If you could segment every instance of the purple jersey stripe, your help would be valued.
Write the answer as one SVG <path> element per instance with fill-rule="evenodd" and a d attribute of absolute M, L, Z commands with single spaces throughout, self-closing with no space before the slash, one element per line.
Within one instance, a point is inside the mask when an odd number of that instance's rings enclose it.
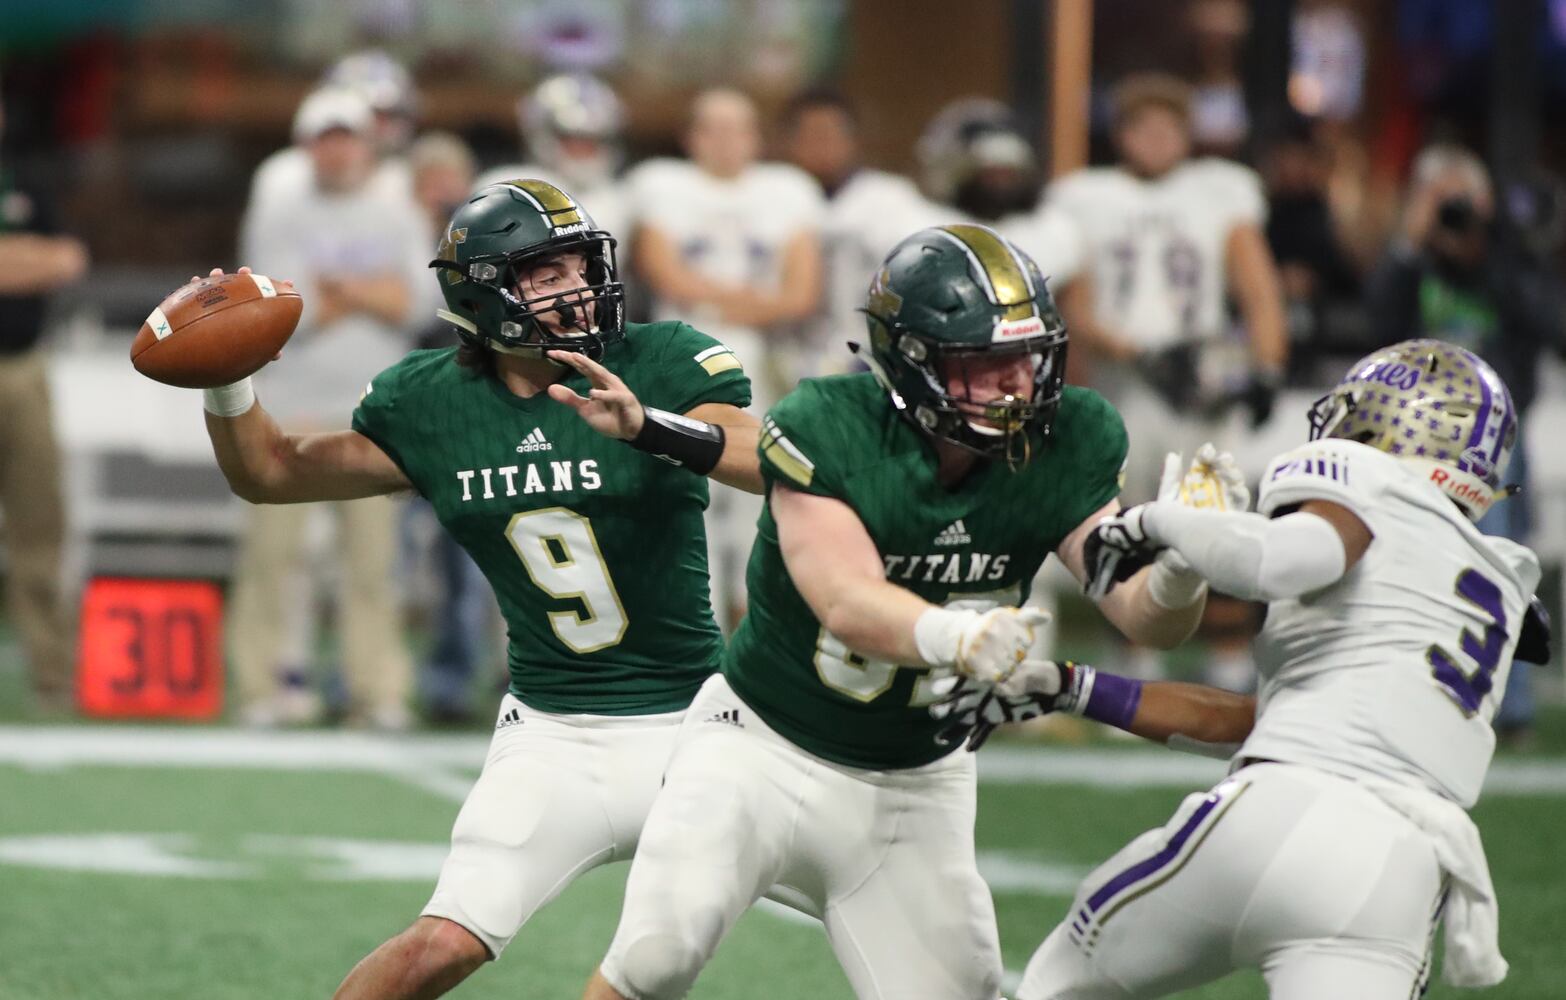
<path fill-rule="evenodd" d="M 1092 914 L 1125 888 L 1154 874 L 1173 861 L 1192 834 L 1211 813 L 1220 800 L 1220 795 L 1216 792 L 1209 794 L 1204 801 L 1159 852 L 1116 875 L 1107 882 L 1088 899 L 1084 909 L 1087 914 Z"/>
<path fill-rule="evenodd" d="M 1472 367 L 1474 377 L 1478 384 L 1481 396 L 1480 404 L 1474 426 L 1464 450 L 1477 449 L 1483 454 L 1482 443 L 1484 439 L 1484 431 L 1489 417 L 1492 404 L 1492 391 L 1485 374 L 1487 367 L 1483 361 L 1469 351 L 1461 351 Z M 1464 471 L 1477 471 L 1469 469 L 1469 463 L 1462 459 L 1460 454 L 1457 466 Z"/>

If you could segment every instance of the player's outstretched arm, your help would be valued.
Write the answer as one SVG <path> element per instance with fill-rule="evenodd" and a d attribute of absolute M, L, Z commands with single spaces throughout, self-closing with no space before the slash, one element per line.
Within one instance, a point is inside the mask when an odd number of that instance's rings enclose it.
<path fill-rule="evenodd" d="M 777 526 L 780 550 L 790 578 L 824 629 L 861 657 L 904 665 L 946 668 L 987 684 L 1003 684 L 1014 674 L 1036 666 L 1027 657 L 1039 626 L 1048 621 L 1048 613 L 1029 608 L 999 607 L 986 612 L 940 608 L 886 579 L 880 552 L 853 508 L 836 498 L 806 493 L 775 482 L 768 501 Z"/>
<path fill-rule="evenodd" d="M 1173 571 L 1167 563 L 1153 561 L 1097 600 L 1100 611 L 1132 642 L 1161 649 L 1173 648 L 1188 639 L 1199 623 L 1205 606 L 1206 590 L 1199 579 L 1187 580 L 1186 575 Z M 1084 543 L 1102 519 L 1113 517 L 1120 512 L 1119 500 L 1113 500 L 1077 526 L 1056 550 L 1057 557 L 1080 582 L 1090 581 L 1090 570 L 1084 560 Z"/>
<path fill-rule="evenodd" d="M 373 441 L 354 431 L 298 435 L 285 434 L 257 401 L 241 414 L 229 417 L 206 413 L 206 426 L 220 467 L 235 495 L 253 503 L 291 503 L 354 499 L 397 492 L 413 488 L 401 470 Z"/>
<path fill-rule="evenodd" d="M 1255 697 L 1197 684 L 1161 681 L 1143 683 L 1141 698 L 1127 731 L 1151 741 L 1168 744 L 1178 749 L 1193 750 L 1192 743 L 1224 749 L 1218 752 L 1226 756 L 1248 736 L 1254 724 L 1256 704 Z"/>
<path fill-rule="evenodd" d="M 220 468 L 236 496 L 254 503 L 288 503 L 354 499 L 397 492 L 412 487 L 400 469 L 375 443 L 354 431 L 304 435 L 285 434 L 256 398 L 248 377 L 235 384 L 204 391 L 205 423 Z M 209 275 L 222 276 L 223 270 L 214 268 Z M 249 267 L 241 267 L 237 273 L 249 273 Z"/>
<path fill-rule="evenodd" d="M 823 627 L 852 651 L 867 658 L 910 665 L 924 663 L 914 637 L 917 620 L 934 606 L 908 590 L 886 580 L 881 555 L 855 511 L 843 501 L 775 484 L 768 499 L 777 527 L 781 554 L 793 582 Z"/>
<path fill-rule="evenodd" d="M 735 406 L 722 403 L 701 403 L 683 414 L 672 414 L 645 407 L 625 383 L 601 364 L 576 352 L 550 351 L 549 358 L 573 368 L 588 378 L 593 387 L 585 397 L 560 383 L 549 387 L 550 398 L 571 408 L 595 430 L 736 488 L 759 494 L 765 490 L 757 454 L 760 424 L 754 417 Z"/>
<path fill-rule="evenodd" d="M 1355 566 L 1374 538 L 1359 516 L 1336 502 L 1321 499 L 1305 501 L 1297 510 L 1271 518 L 1253 512 L 1197 510 L 1161 501 L 1146 505 L 1140 521 L 1150 542 L 1177 550 L 1199 574 L 1221 591 L 1245 599 L 1269 601 L 1301 596 L 1334 583 Z"/>

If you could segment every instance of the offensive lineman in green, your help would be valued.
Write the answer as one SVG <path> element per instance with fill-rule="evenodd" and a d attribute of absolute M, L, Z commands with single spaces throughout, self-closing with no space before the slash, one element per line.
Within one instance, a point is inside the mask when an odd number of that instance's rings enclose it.
<path fill-rule="evenodd" d="M 251 502 L 280 503 L 352 498 L 415 489 L 434 504 L 440 522 L 469 551 L 494 588 L 508 625 L 510 682 L 485 767 L 456 820 L 452 846 L 433 896 L 419 920 L 360 962 L 337 991 L 338 998 L 438 997 L 500 953 L 530 916 L 585 870 L 632 855 L 687 705 L 718 664 L 723 641 L 711 615 L 703 522 L 708 474 L 741 489 L 761 490 L 748 380 L 732 352 L 683 323 L 626 324 L 612 240 L 566 193 L 542 181 L 524 179 L 483 188 L 455 213 L 433 264 L 461 347 L 417 352 L 372 379 L 347 431 L 305 436 L 285 435 L 255 400 L 248 381 L 206 392 L 207 426 L 222 470 L 236 493 Z"/>
<path fill-rule="evenodd" d="M 770 493 L 748 569 L 750 609 L 725 653 L 722 673 L 708 681 L 693 703 L 632 866 L 619 931 L 585 995 L 592 1000 L 670 1000 L 684 995 L 738 915 L 774 884 L 792 891 L 818 913 L 857 996 L 890 1000 L 994 1000 L 1002 968 L 989 893 L 977 870 L 973 842 L 975 779 L 973 754 L 951 752 L 963 741 L 928 710 L 959 676 L 1003 694 L 1012 675 L 1030 678 L 1010 707 L 1020 716 L 1062 706 L 1159 740 L 1177 732 L 1207 742 L 1235 741 L 1250 729 L 1250 699 L 1182 684 L 1146 685 L 1027 657 L 1043 612 L 1018 607 L 1043 560 L 1053 551 L 1081 581 L 1084 539 L 1102 516 L 1114 514 L 1128 441 L 1116 411 L 1091 391 L 1062 385 L 1067 335 L 1034 262 L 986 227 L 951 225 L 917 232 L 892 251 L 868 293 L 871 373 L 808 380 L 771 410 L 763 425 L 759 456 Z M 1199 619 L 1206 590 L 1186 565 L 1155 562 L 1131 578 L 1127 593 L 1098 602 L 1104 614 L 1134 641 L 1166 647 L 1185 639 Z M 970 708 L 962 723 L 988 720 Z"/>

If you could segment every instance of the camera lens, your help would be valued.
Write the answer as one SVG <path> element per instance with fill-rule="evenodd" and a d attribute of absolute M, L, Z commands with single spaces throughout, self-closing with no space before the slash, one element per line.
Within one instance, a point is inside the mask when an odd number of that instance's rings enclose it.
<path fill-rule="evenodd" d="M 1447 198 L 1439 203 L 1437 214 L 1437 224 L 1443 229 L 1455 232 L 1467 232 L 1474 228 L 1478 220 L 1477 212 L 1471 199 L 1465 196 Z"/>

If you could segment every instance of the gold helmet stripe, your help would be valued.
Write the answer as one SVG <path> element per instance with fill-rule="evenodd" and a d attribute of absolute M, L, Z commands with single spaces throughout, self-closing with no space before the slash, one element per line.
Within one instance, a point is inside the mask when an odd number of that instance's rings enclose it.
<path fill-rule="evenodd" d="M 994 231 L 984 226 L 968 224 L 954 224 L 938 227 L 964 249 L 977 270 L 983 275 L 988 297 L 994 304 L 1008 307 L 1004 318 L 1009 321 L 1037 315 L 1036 291 L 1027 266 L 1012 246 Z"/>
<path fill-rule="evenodd" d="M 556 227 L 578 223 L 585 221 L 572 197 L 557 187 L 540 179 L 522 178 L 505 182 L 518 189 L 539 211 L 548 214 L 551 226 Z"/>

